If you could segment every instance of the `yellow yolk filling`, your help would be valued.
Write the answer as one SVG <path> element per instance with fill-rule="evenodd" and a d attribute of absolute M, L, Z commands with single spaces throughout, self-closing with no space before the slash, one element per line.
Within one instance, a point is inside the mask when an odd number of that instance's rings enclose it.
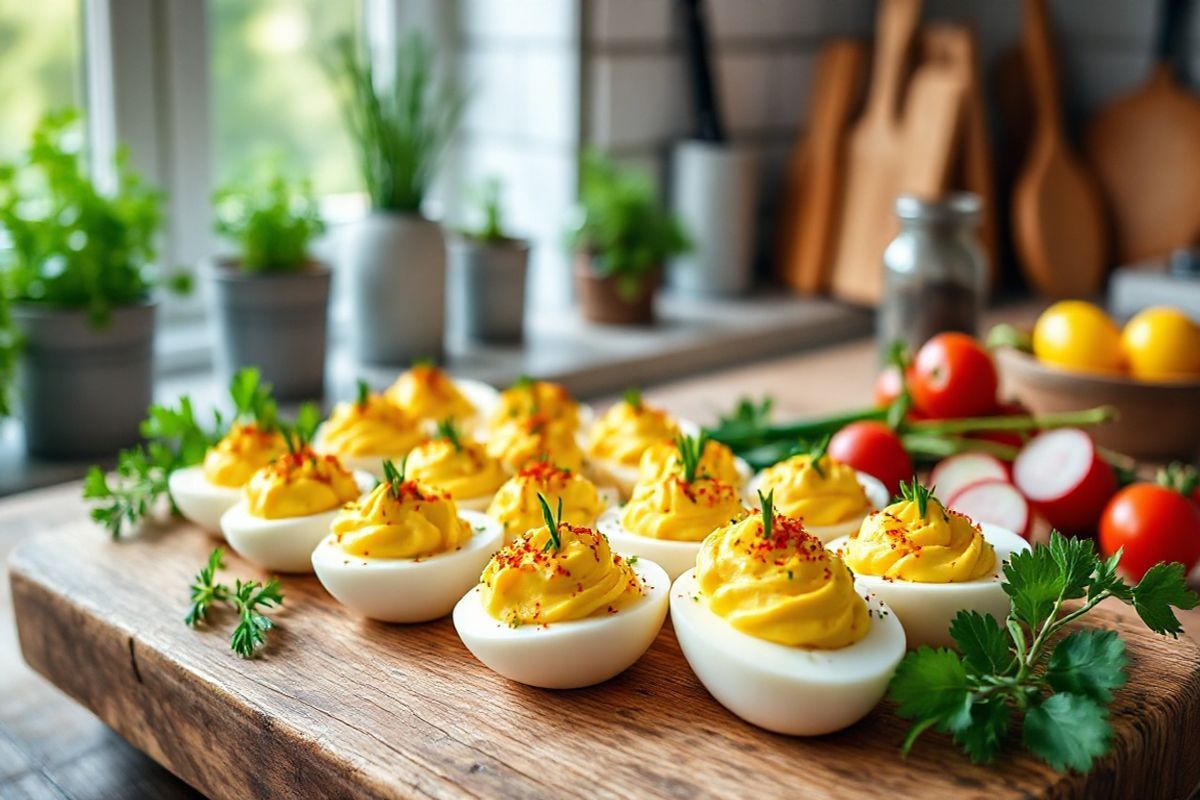
<path fill-rule="evenodd" d="M 434 366 L 418 365 L 402 373 L 386 392 L 387 399 L 403 410 L 409 417 L 418 420 L 431 419 L 440 421 L 445 419 L 460 420 L 472 416 L 476 410 L 472 403 L 463 395 L 454 382 L 444 371 Z"/>
<path fill-rule="evenodd" d="M 663 441 L 655 443 L 646 449 L 639 462 L 639 483 L 655 483 L 676 472 L 680 468 L 679 451 L 675 443 Z M 706 440 L 696 474 L 717 479 L 733 486 L 741 486 L 741 477 L 737 470 L 734 454 L 728 446 L 713 440 Z"/>
<path fill-rule="evenodd" d="M 250 514 L 259 518 L 274 519 L 306 516 L 335 509 L 359 497 L 360 491 L 353 474 L 345 469 L 335 456 L 319 455 L 307 449 L 294 454 L 285 454 L 253 475 L 244 490 Z"/>
<path fill-rule="evenodd" d="M 741 503 L 738 492 L 732 485 L 708 478 L 698 478 L 689 484 L 680 475 L 673 475 L 654 483 L 641 483 L 635 489 L 621 516 L 621 523 L 626 531 L 648 538 L 698 542 L 719 527 L 741 519 L 748 513 Z"/>
<path fill-rule="evenodd" d="M 800 518 L 809 526 L 828 526 L 860 518 L 870 510 L 870 502 L 852 467 L 823 455 L 815 467 L 810 455 L 796 455 L 764 470 L 761 477 L 761 491 L 765 494 L 774 490 L 774 505 L 783 515 Z"/>
<path fill-rule="evenodd" d="M 433 439 L 420 445 L 410 453 L 407 462 L 407 476 L 436 489 L 447 492 L 458 501 L 491 495 L 504 483 L 507 477 L 499 463 L 487 454 L 482 445 L 471 441 L 461 440 L 458 445 L 447 439 Z"/>
<path fill-rule="evenodd" d="M 203 464 L 203 474 L 210 483 L 229 488 L 242 488 L 253 475 L 287 450 L 282 437 L 277 431 L 266 432 L 251 424 L 235 424 L 223 438 L 207 451 Z"/>
<path fill-rule="evenodd" d="M 412 559 L 453 551 L 467 543 L 473 534 L 472 525 L 459 517 L 457 507 L 449 494 L 418 485 L 415 481 L 407 481 L 394 489 L 391 483 L 382 483 L 361 501 L 347 505 L 334 520 L 332 530 L 342 551 L 355 556 L 388 559 Z"/>
<path fill-rule="evenodd" d="M 372 395 L 362 404 L 356 402 L 339 404 L 321 430 L 321 449 L 344 456 L 399 456 L 407 453 L 422 441 L 424 437 L 418 425 L 397 406 L 380 395 Z"/>
<path fill-rule="evenodd" d="M 493 429 L 487 444 L 487 453 L 502 463 L 508 470 L 517 471 L 532 463 L 543 460 L 561 468 L 577 472 L 583 468 L 583 454 L 573 432 L 546 420 L 540 414 L 526 419 L 517 420 Z"/>
<path fill-rule="evenodd" d="M 631 566 L 621 557 L 612 553 L 605 537 L 590 528 L 574 527 L 564 523 L 557 528 L 561 544 L 557 550 L 547 545 L 551 532 L 545 525 L 531 530 L 500 550 L 487 565 L 481 577 L 480 597 L 484 610 L 494 618 L 510 625 L 559 623 L 614 613 L 643 594 L 643 589 Z"/>
<path fill-rule="evenodd" d="M 798 519 L 775 515 L 771 538 L 764 538 L 762 516 L 757 514 L 713 532 L 703 543 L 697 558 L 696 577 L 700 593 L 710 610 L 737 630 L 760 639 L 784 645 L 820 649 L 837 649 L 856 643 L 868 633 L 870 621 L 866 603 L 855 591 L 852 577 L 840 558 L 824 549 L 819 539 L 805 532 Z"/>
<path fill-rule="evenodd" d="M 603 504 L 594 484 L 575 471 L 561 469 L 547 462 L 532 462 L 500 488 L 487 511 L 488 516 L 502 523 L 508 537 L 513 538 L 545 523 L 538 495 L 543 495 L 552 509 L 556 510 L 558 502 L 562 501 L 562 521 L 577 526 L 592 526 L 603 509 Z"/>
<path fill-rule="evenodd" d="M 989 575 L 997 566 L 993 546 L 984 539 L 979 529 L 965 516 L 945 509 L 935 498 L 930 497 L 923 517 L 915 500 L 901 500 L 869 516 L 847 543 L 844 555 L 847 564 L 857 573 L 885 578 L 926 583 L 944 583 L 970 581 Z"/>
<path fill-rule="evenodd" d="M 622 402 L 613 406 L 597 421 L 590 434 L 589 455 L 596 459 L 629 466 L 638 466 L 646 449 L 653 444 L 670 441 L 678 434 L 678 428 L 665 412 L 641 403 Z"/>
<path fill-rule="evenodd" d="M 549 422 L 553 427 L 564 429 L 572 433 L 579 427 L 578 404 L 566 389 L 558 384 L 542 381 L 517 384 L 501 392 L 498 404 L 489 422 L 493 429 L 538 415 Z"/>

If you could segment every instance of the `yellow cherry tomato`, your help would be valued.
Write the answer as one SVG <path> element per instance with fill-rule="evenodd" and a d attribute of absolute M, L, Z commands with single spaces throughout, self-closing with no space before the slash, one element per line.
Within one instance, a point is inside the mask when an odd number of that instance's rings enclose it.
<path fill-rule="evenodd" d="M 1179 310 L 1167 307 L 1153 307 L 1141 311 L 1128 321 L 1122 333 L 1121 344 L 1133 376 L 1141 380 L 1154 381 L 1186 380 L 1200 376 L 1200 326 Z"/>
<path fill-rule="evenodd" d="M 1033 332 L 1033 350 L 1036 357 L 1043 362 L 1073 370 L 1095 372 L 1119 372 L 1124 367 L 1120 330 L 1104 311 L 1089 303 L 1081 301 L 1061 301 L 1047 308 L 1038 319 Z"/>

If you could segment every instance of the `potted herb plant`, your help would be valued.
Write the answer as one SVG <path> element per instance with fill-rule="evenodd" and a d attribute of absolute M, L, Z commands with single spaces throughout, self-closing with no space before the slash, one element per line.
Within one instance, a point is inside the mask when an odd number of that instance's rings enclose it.
<path fill-rule="evenodd" d="M 78 457 L 110 453 L 138 441 L 141 418 L 152 397 L 152 361 L 156 302 L 151 298 L 155 282 L 155 237 L 161 222 L 161 195 L 144 183 L 129 167 L 123 151 L 115 157 L 115 190 L 103 193 L 88 176 L 81 154 L 83 138 L 78 112 L 68 110 L 46 115 L 35 132 L 29 150 L 18 163 L 0 166 L 0 224 L 12 244 L 3 262 L 4 292 L 11 302 L 12 320 L 22 345 L 19 389 L 28 452 L 43 457 Z M 182 275 L 171 285 L 184 290 L 188 280 Z"/>
<path fill-rule="evenodd" d="M 670 257 L 687 251 L 690 246 L 689 238 L 676 218 L 661 206 L 651 178 L 642 172 L 620 168 L 610 160 L 595 152 L 585 153 L 581 169 L 579 217 L 569 236 L 569 241 L 576 253 L 574 272 L 577 293 L 584 318 L 595 322 L 617 324 L 648 324 L 654 321 L 654 298 L 662 279 L 663 266 Z"/>
<path fill-rule="evenodd" d="M 493 178 L 485 182 L 481 194 L 482 225 L 473 229 L 461 230 L 449 237 L 448 246 L 451 309 L 458 329 L 467 337 L 485 341 L 519 342 L 523 336 L 524 311 L 529 242 L 508 236 L 502 223 L 499 180 Z"/>
<path fill-rule="evenodd" d="M 219 335 L 218 364 L 226 379 L 244 366 L 258 366 L 264 381 L 273 385 L 280 400 L 319 398 L 323 392 L 326 351 L 327 316 L 331 282 L 331 268 L 310 256 L 309 243 L 324 229 L 309 182 L 293 182 L 269 169 L 250 181 L 225 187 L 215 194 L 216 231 L 237 244 L 238 256 L 215 259 L 211 270 Z"/>
<path fill-rule="evenodd" d="M 445 311 L 445 242 L 441 226 L 422 215 L 422 203 L 461 114 L 462 96 L 451 87 L 434 79 L 432 50 L 424 38 L 415 33 L 397 50 L 394 75 L 381 76 L 370 58 L 349 36 L 338 39 L 328 70 L 340 90 L 344 120 L 355 146 L 360 173 L 370 198 L 371 213 L 347 230 L 344 257 L 348 288 L 354 308 L 352 339 L 360 362 L 403 365 L 418 357 L 441 354 L 443 347 Z"/>

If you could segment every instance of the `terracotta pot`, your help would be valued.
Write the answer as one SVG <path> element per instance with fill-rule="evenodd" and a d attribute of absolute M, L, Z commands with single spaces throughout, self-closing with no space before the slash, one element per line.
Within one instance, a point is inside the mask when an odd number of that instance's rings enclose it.
<path fill-rule="evenodd" d="M 617 278 L 599 276 L 591 266 L 591 255 L 579 254 L 576 258 L 574 273 L 577 295 L 581 311 L 586 320 L 603 324 L 626 325 L 651 325 L 655 322 L 654 299 L 662 280 L 661 270 L 657 270 L 644 278 L 636 296 L 628 297 L 620 292 Z"/>

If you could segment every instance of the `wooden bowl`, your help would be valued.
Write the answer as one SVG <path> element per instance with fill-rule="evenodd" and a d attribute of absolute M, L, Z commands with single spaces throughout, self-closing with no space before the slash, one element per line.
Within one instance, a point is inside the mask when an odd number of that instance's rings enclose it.
<path fill-rule="evenodd" d="M 1200 448 L 1200 380 L 1181 382 L 1143 382 L 1124 377 L 1072 372 L 1044 364 L 1029 354 L 1010 348 L 999 348 L 996 354 L 1004 388 L 1036 414 L 1084 409 L 1102 405 L 1111 405 L 1119 411 L 1119 418 L 1115 421 L 1089 429 L 1098 444 L 1136 458 L 1149 460 L 1192 459 Z"/>

